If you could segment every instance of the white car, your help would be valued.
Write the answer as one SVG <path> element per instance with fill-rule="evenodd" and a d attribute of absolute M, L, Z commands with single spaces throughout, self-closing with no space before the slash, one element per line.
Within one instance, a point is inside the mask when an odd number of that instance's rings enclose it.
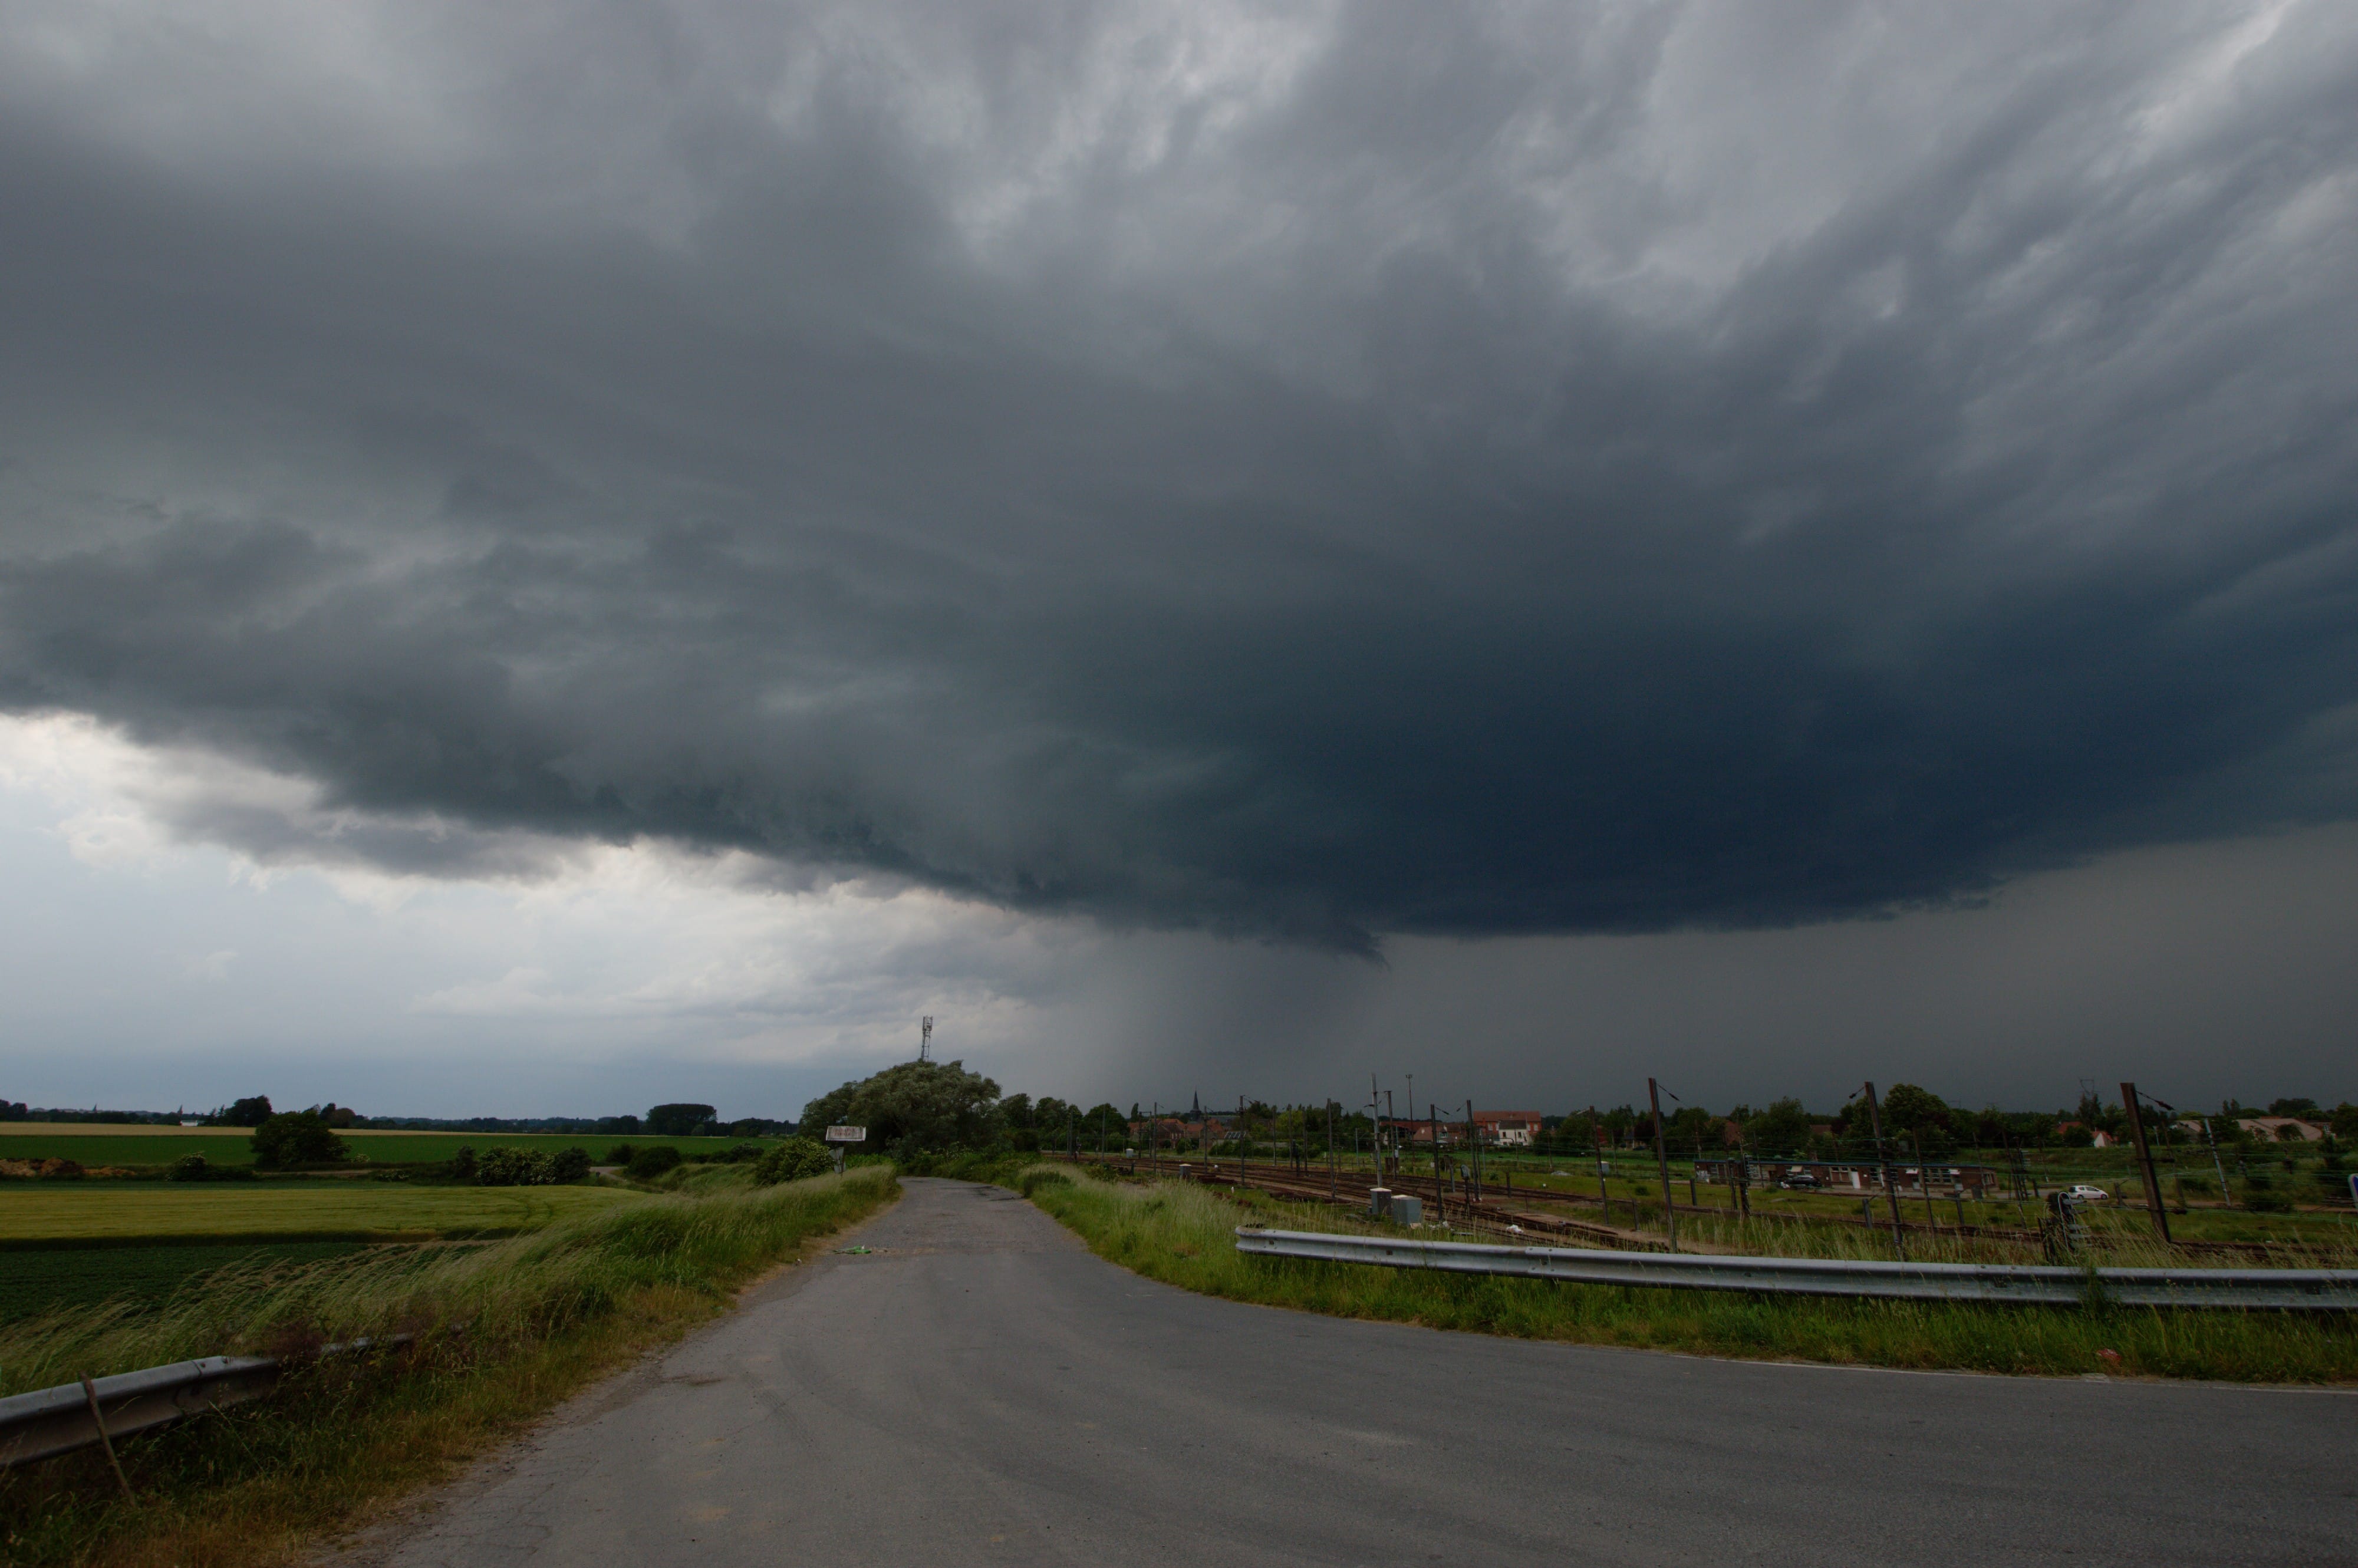
<path fill-rule="evenodd" d="M 2093 1184 L 2082 1184 L 2071 1187 L 2064 1195 L 2075 1202 L 2110 1202 L 2112 1195 L 2105 1189 Z"/>

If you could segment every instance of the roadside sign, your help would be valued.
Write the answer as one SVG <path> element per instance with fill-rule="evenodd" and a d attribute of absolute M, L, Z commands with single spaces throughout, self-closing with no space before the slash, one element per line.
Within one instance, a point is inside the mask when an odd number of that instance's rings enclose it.
<path fill-rule="evenodd" d="M 826 1128 L 823 1140 L 829 1143 L 854 1143 L 866 1141 L 867 1130 L 863 1126 L 835 1125 Z"/>

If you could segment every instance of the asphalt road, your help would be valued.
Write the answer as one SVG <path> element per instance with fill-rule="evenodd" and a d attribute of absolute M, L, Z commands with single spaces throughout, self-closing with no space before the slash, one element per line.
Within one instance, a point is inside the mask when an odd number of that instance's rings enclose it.
<path fill-rule="evenodd" d="M 1595 1563 L 1931 1564 L 2358 1563 L 2358 1396 L 2342 1393 L 1843 1370 L 1538 1344 L 1308 1316 L 1204 1298 L 1146 1281 L 1089 1256 L 1055 1222 L 1009 1193 L 969 1184 L 912 1181 L 905 1200 L 849 1239 L 878 1249 L 790 1270 L 725 1321 L 571 1405 L 535 1439 L 485 1466 L 358 1554 L 396 1565 L 938 1564 Z"/>

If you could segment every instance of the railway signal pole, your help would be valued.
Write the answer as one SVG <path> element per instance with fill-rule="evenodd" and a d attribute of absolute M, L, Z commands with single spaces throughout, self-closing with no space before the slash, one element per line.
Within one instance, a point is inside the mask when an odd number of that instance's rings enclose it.
<path fill-rule="evenodd" d="M 1660 1190 L 1664 1207 L 1669 1249 L 1677 1252 L 1676 1221 L 1668 1173 L 1663 1122 L 1660 1106 L 1660 1091 L 1657 1080 L 1649 1076 L 1649 1093 Z"/>
<path fill-rule="evenodd" d="M 2171 1244 L 2167 1214 L 2139 1104 L 2139 1095 L 2133 1082 L 2121 1083 L 2123 1099 L 2146 1191 L 2149 1209 L 2157 1234 L 2167 1247 Z"/>
<path fill-rule="evenodd" d="M 1866 1081 L 1864 1087 L 1864 1094 L 1867 1103 L 1879 1171 L 1888 1203 L 1895 1248 L 1900 1259 L 1905 1260 L 1904 1234 L 1896 1188 L 1880 1122 L 1879 1107 L 1872 1081 Z"/>

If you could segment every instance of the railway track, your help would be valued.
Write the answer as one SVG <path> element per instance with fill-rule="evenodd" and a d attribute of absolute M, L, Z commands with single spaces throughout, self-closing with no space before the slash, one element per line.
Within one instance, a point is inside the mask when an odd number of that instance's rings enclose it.
<path fill-rule="evenodd" d="M 1438 1184 L 1405 1173 L 1392 1179 L 1390 1190 L 1420 1198 L 1433 1216 L 1456 1228 L 1509 1242 L 1539 1235 L 1621 1249 L 1659 1250 L 1666 1246 L 1660 1235 L 1611 1223 L 1612 1207 L 1629 1200 L 1509 1185 L 1486 1186 L 1477 1201 L 1445 1181 Z M 1243 1164 L 1241 1182 L 1236 1159 L 1191 1162 L 1082 1154 L 1077 1161 L 1215 1186 L 1245 1187 L 1284 1198 L 1366 1210 L 1375 1181 L 1365 1173 L 1336 1173 L 1332 1178 L 1314 1167 Z M 1930 1225 L 1902 1217 L 1902 1234 L 2039 1245 L 2039 1230 L 1982 1226 Z M 2178 1240 L 2172 1249 L 2190 1255 L 2302 1261 L 2299 1250 L 2260 1242 Z M 1846 1216 L 1771 1212 L 1748 1217 L 1755 1221 L 1888 1230 L 1888 1218 L 1862 1219 Z M 1540 1204 L 1603 1208 L 1604 1222 L 1550 1213 L 1531 1206 Z M 1673 1203 L 1677 1214 L 1723 1220 L 1736 1217 L 1726 1207 Z"/>

